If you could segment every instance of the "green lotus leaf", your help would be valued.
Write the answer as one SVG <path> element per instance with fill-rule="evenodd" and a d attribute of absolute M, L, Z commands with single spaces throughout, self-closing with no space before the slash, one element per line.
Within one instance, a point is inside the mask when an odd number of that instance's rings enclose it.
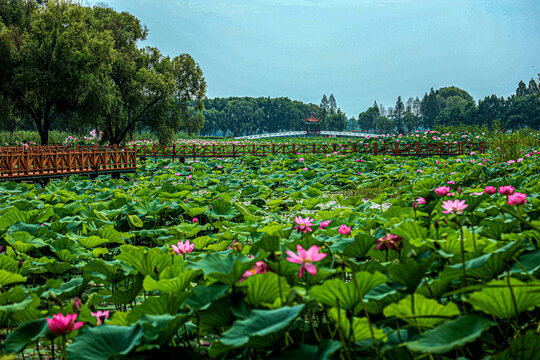
<path fill-rule="evenodd" d="M 211 306 L 212 302 L 227 292 L 230 287 L 229 285 L 216 283 L 208 286 L 198 286 L 193 289 L 193 295 L 185 301 L 183 305 L 188 306 L 193 309 L 201 310 L 205 310 Z"/>
<path fill-rule="evenodd" d="M 144 334 L 142 343 L 146 345 L 153 344 L 164 346 L 168 345 L 171 340 L 178 332 L 181 325 L 186 321 L 187 317 L 186 315 L 172 315 L 168 314 L 158 315 L 151 315 L 145 314 L 136 322 L 143 328 Z"/>
<path fill-rule="evenodd" d="M 223 283 L 228 285 L 237 284 L 240 278 L 241 278 L 245 271 L 252 268 L 257 259 L 250 259 L 245 256 L 228 253 L 228 254 L 215 253 L 208 255 L 201 260 L 195 263 L 189 264 L 189 268 L 198 269 L 202 269 L 205 275 Z"/>
<path fill-rule="evenodd" d="M 230 202 L 223 199 L 217 199 L 212 202 L 212 209 L 210 213 L 210 217 L 215 218 L 232 219 L 236 217 L 239 213 L 237 209 Z"/>
<path fill-rule="evenodd" d="M 128 221 L 132 226 L 137 227 L 143 227 L 143 222 L 138 216 L 134 215 L 127 215 Z"/>
<path fill-rule="evenodd" d="M 175 315 L 177 314 L 181 304 L 190 296 L 190 293 L 186 292 L 178 295 L 162 295 L 158 297 L 149 297 L 142 304 L 135 306 L 131 312 L 127 316 L 128 323 L 136 323 L 143 315 L 162 315 L 166 314 Z"/>
<path fill-rule="evenodd" d="M 112 296 L 108 297 L 103 297 L 102 296 L 103 300 L 107 300 L 115 304 L 120 304 L 124 305 L 127 304 L 131 304 L 137 297 L 141 291 L 143 287 L 143 281 L 138 276 L 135 281 L 126 289 L 119 289 L 114 292 Z"/>
<path fill-rule="evenodd" d="M 17 273 L 10 272 L 6 270 L 2 269 L 0 269 L 0 287 L 4 287 L 11 284 L 25 282 L 27 278 Z"/>
<path fill-rule="evenodd" d="M 27 347 L 31 343 L 44 336 L 48 328 L 47 325 L 47 321 L 43 318 L 35 320 L 20 325 L 13 331 L 9 333 L 3 345 L 4 346 L 4 350 L 7 354 L 14 353 L 18 353 Z"/>
<path fill-rule="evenodd" d="M 524 360 L 535 359 L 540 352 L 540 337 L 538 333 L 533 330 L 528 330 L 525 334 L 518 337 L 512 341 L 509 348 L 497 355 L 492 358 L 495 360 L 504 360 L 508 359 L 517 360 Z"/>
<path fill-rule="evenodd" d="M 241 347 L 246 348 L 268 348 L 278 341 L 282 332 L 285 331 L 300 314 L 304 307 L 304 304 L 291 307 L 284 307 L 274 310 L 255 310 L 251 311 L 246 319 L 241 320 L 237 320 L 229 330 L 222 334 L 219 340 L 212 344 L 210 351 L 210 356 L 215 357 L 229 350 Z"/>
<path fill-rule="evenodd" d="M 516 316 L 520 313 L 527 310 L 532 310 L 540 305 L 540 283 L 536 282 L 530 283 L 526 283 L 514 278 L 494 280 L 485 285 L 483 289 L 472 294 L 467 301 L 472 304 L 475 309 L 482 311 L 497 318 L 508 319 Z"/>
<path fill-rule="evenodd" d="M 360 318 L 356 317 L 352 318 L 352 330 L 351 327 L 351 319 L 347 317 L 347 312 L 343 309 L 338 312 L 337 308 L 333 308 L 328 311 L 328 315 L 340 328 L 345 337 L 349 338 L 351 341 L 356 342 L 368 339 L 373 339 L 367 318 Z M 373 335 L 376 340 L 384 340 L 387 336 L 384 331 L 372 325 Z"/>
<path fill-rule="evenodd" d="M 13 258 L 8 256 L 4 254 L 0 254 L 0 269 L 2 269 L 13 273 L 17 272 L 18 266 L 18 261 Z"/>
<path fill-rule="evenodd" d="M 358 289 L 353 281 L 345 282 L 341 279 L 333 279 L 325 281 L 322 285 L 314 286 L 310 291 L 310 295 L 320 302 L 330 307 L 339 307 L 344 310 L 348 310 L 357 313 L 362 311 L 360 293 L 364 296 L 372 289 L 379 285 L 386 283 L 388 279 L 382 273 L 376 272 L 373 274 L 366 272 L 360 272 L 355 274 L 355 278 L 358 285 Z"/>
<path fill-rule="evenodd" d="M 418 340 L 407 343 L 408 350 L 426 353 L 442 354 L 458 348 L 470 342 L 474 341 L 481 336 L 483 332 L 496 324 L 496 323 L 481 316 L 473 314 L 459 317 L 457 319 L 445 322 L 432 329 L 425 331 L 423 335 Z"/>
<path fill-rule="evenodd" d="M 455 303 L 450 302 L 445 305 L 441 305 L 436 301 L 425 297 L 419 294 L 413 294 L 406 297 L 397 303 L 392 304 L 386 307 L 383 312 L 385 317 L 396 317 L 402 319 L 410 324 L 422 327 L 433 327 L 441 322 L 452 318 L 452 317 L 460 315 L 460 311 Z M 414 313 L 411 301 L 414 295 Z"/>
<path fill-rule="evenodd" d="M 165 204 L 160 203 L 159 200 L 151 201 L 152 202 L 146 200 L 138 202 L 134 205 L 134 209 L 138 212 L 138 214 L 145 216 L 146 215 L 154 215 L 158 214 L 165 209 L 167 205 Z"/>
<path fill-rule="evenodd" d="M 160 275 L 159 281 L 155 281 L 152 277 L 146 276 L 143 283 L 143 286 L 146 291 L 160 291 L 169 294 L 179 294 L 185 291 L 188 287 L 193 279 L 203 273 L 202 270 L 183 269 L 183 266 L 175 264 L 174 265 L 166 268 Z"/>
<path fill-rule="evenodd" d="M 163 270 L 166 267 L 172 264 L 172 258 L 165 252 L 157 248 L 153 248 L 147 251 L 144 249 L 122 247 L 122 253 L 115 257 L 116 259 L 124 262 L 134 267 L 138 272 L 144 276 L 150 276 L 157 279 L 157 275 L 155 269 L 157 268 L 158 272 Z"/>
<path fill-rule="evenodd" d="M 247 287 L 246 294 L 246 301 L 255 307 L 272 304 L 282 297 L 278 302 L 278 307 L 284 303 L 291 290 L 285 278 L 269 272 L 264 274 L 256 274 L 249 277 L 244 281 Z"/>
<path fill-rule="evenodd" d="M 137 324 L 129 326 L 112 326 L 104 324 L 94 327 L 84 327 L 71 345 L 67 346 L 67 355 L 69 359 L 80 360 L 84 360 L 107 359 L 115 355 L 127 355 L 138 346 L 142 343 L 144 331 L 141 325 Z"/>

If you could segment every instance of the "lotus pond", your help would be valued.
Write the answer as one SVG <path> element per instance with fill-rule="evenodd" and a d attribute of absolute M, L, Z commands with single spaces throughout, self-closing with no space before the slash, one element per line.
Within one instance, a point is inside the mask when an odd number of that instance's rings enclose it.
<path fill-rule="evenodd" d="M 0 340 L 3 355 L 49 359 L 165 358 L 274 359 L 315 358 L 320 359 L 534 359 L 539 354 L 540 252 L 537 245 L 540 238 L 540 153 L 532 150 L 521 158 L 503 163 L 493 163 L 486 154 L 446 158 L 398 158 L 378 156 L 278 156 L 263 158 L 207 159 L 185 164 L 163 161 L 142 163 L 137 173 L 118 180 L 102 177 L 93 180 L 74 176 L 64 181 L 52 181 L 48 184 L 0 183 Z"/>

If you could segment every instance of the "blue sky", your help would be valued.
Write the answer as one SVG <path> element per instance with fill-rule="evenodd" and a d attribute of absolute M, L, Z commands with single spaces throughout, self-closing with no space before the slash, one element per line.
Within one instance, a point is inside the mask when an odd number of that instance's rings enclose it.
<path fill-rule="evenodd" d="M 200 64 L 208 84 L 207 97 L 250 96 L 284 97 L 319 104 L 323 94 L 333 93 L 339 106 L 351 117 L 371 106 L 374 100 L 387 107 L 394 106 L 397 98 L 421 97 L 432 87 L 457 86 L 466 90 L 477 100 L 489 95 L 507 96 L 514 92 L 520 80 L 528 81 L 540 72 L 540 0 L 225 0 L 100 0 L 118 11 L 127 11 L 138 17 L 150 29 L 146 44 L 158 47 L 163 53 L 172 56 L 187 52 Z M 99 2 L 87 0 L 86 5 Z"/>

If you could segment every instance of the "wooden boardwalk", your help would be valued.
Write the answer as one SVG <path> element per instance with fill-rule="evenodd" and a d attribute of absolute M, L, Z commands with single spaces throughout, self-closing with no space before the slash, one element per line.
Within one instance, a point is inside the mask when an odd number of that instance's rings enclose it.
<path fill-rule="evenodd" d="M 100 147 L 88 146 L 80 147 L 58 146 L 36 146 L 32 147 L 0 147 L 0 180 L 32 180 L 68 176 L 74 174 L 87 175 L 116 174 L 136 171 L 137 165 L 137 157 L 136 150 L 113 147 Z"/>
<path fill-rule="evenodd" d="M 486 151 L 485 142 L 429 143 L 416 142 L 412 143 L 395 142 L 386 144 L 382 143 L 308 144 L 283 144 L 279 143 L 243 144 L 175 145 L 168 146 L 156 145 L 146 147 L 120 148 L 112 146 L 84 145 L 80 146 L 66 145 L 20 147 L 0 147 L 0 180 L 31 180 L 67 176 L 74 174 L 87 175 L 112 174 L 135 172 L 137 167 L 137 158 L 168 158 L 184 160 L 188 158 L 213 157 L 230 157 L 253 156 L 261 157 L 276 154 L 295 154 L 300 155 L 321 154 L 343 154 L 409 156 L 427 157 L 432 156 L 454 156 L 468 154 L 472 152 L 482 153 Z"/>

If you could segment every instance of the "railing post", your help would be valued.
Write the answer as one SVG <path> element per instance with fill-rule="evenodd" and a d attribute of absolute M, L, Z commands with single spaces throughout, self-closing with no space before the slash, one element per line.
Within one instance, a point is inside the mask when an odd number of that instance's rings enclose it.
<path fill-rule="evenodd" d="M 176 155 L 176 144 L 174 144 L 173 147 L 173 162 L 174 162 Z"/>
<path fill-rule="evenodd" d="M 374 143 L 373 152 L 374 150 L 374 155 L 378 155 L 378 143 Z"/>
<path fill-rule="evenodd" d="M 236 157 L 236 148 L 234 142 L 232 145 L 232 153 L 233 157 Z"/>

